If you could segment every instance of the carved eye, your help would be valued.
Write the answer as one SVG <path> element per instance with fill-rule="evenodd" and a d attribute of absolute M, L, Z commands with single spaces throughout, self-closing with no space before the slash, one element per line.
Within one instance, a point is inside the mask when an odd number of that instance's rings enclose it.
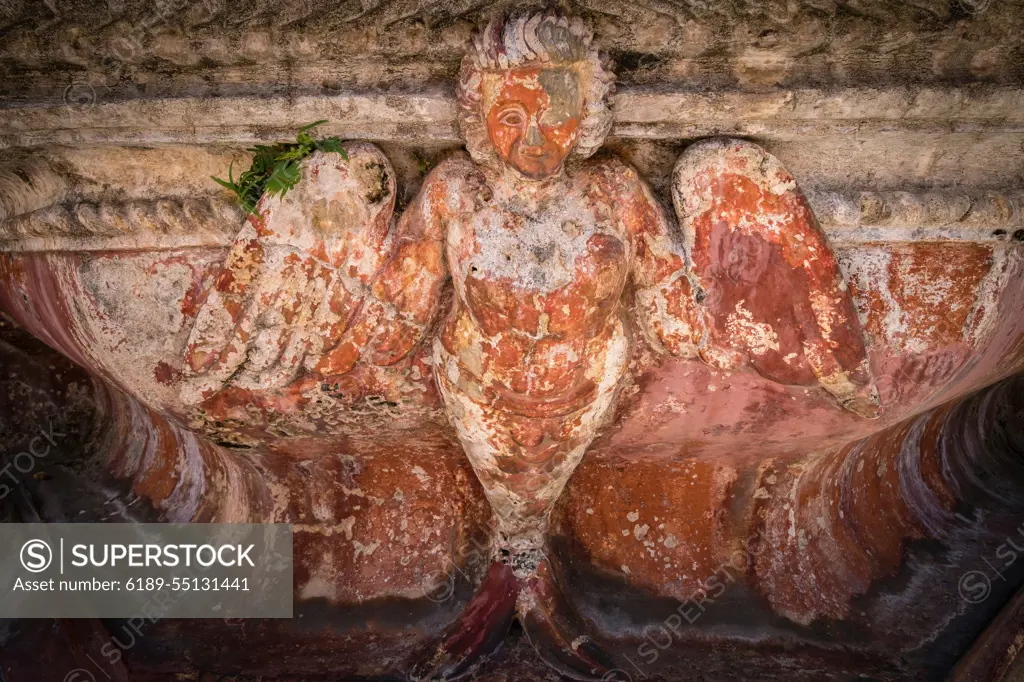
<path fill-rule="evenodd" d="M 510 127 L 518 127 L 522 125 L 524 121 L 524 116 L 520 111 L 513 109 L 507 110 L 501 113 L 498 120 L 503 124 Z"/>

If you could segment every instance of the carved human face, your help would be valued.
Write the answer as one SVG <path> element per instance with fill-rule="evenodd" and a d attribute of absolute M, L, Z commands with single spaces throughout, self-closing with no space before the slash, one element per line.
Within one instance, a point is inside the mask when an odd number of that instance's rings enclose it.
<path fill-rule="evenodd" d="M 557 68 L 528 67 L 506 71 L 486 112 L 486 121 L 489 137 L 502 160 L 528 178 L 542 179 L 556 173 L 575 144 L 579 130 L 582 108 L 578 74 L 574 69 L 565 67 Z"/>

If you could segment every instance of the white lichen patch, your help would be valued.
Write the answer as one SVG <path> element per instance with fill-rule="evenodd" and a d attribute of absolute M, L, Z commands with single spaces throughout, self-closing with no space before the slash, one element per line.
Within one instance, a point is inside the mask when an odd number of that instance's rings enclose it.
<path fill-rule="evenodd" d="M 772 351 L 778 351 L 780 347 L 778 337 L 772 326 L 766 323 L 755 321 L 753 313 L 743 307 L 744 300 L 737 302 L 733 312 L 729 314 L 726 323 L 726 330 L 732 336 L 743 340 L 752 353 L 759 355 Z"/>
<path fill-rule="evenodd" d="M 420 481 L 420 483 L 425 485 L 431 482 L 431 478 L 423 468 L 418 465 L 414 465 L 411 471 L 416 478 Z"/>
<path fill-rule="evenodd" d="M 505 281 L 524 289 L 545 294 L 569 285 L 576 277 L 575 268 L 578 260 L 587 253 L 589 241 L 593 234 L 596 221 L 591 204 L 573 192 L 565 196 L 547 203 L 542 214 L 525 216 L 510 205 L 500 206 L 478 213 L 472 220 L 474 251 L 467 262 L 456 264 L 464 276 L 470 276 L 480 279 Z M 570 221 L 590 228 L 580 230 L 578 234 L 567 234 L 560 226 Z"/>

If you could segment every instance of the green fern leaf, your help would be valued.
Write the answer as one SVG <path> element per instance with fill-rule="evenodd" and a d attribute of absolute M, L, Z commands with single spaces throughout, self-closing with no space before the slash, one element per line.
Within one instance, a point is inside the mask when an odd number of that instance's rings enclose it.
<path fill-rule="evenodd" d="M 317 139 L 307 132 L 328 120 L 320 120 L 300 128 L 295 143 L 280 143 L 272 145 L 256 145 L 248 149 L 253 156 L 250 168 L 241 174 L 237 182 L 233 177 L 233 164 L 229 165 L 229 177 L 227 181 L 211 176 L 219 184 L 235 193 L 243 210 L 249 214 L 255 213 L 259 201 L 264 193 L 282 197 L 301 180 L 301 161 L 316 151 L 339 153 L 345 161 L 350 160 L 338 137 Z"/>

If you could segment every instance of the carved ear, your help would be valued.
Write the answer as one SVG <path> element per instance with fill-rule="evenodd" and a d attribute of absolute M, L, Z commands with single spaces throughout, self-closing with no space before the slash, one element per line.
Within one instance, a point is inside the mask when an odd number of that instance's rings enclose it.
<path fill-rule="evenodd" d="M 679 158 L 672 178 L 673 201 L 696 282 L 706 294 L 698 304 L 702 323 L 699 355 L 708 363 L 729 370 L 748 365 L 770 380 L 789 385 L 821 385 L 846 408 L 868 418 L 877 416 L 878 398 L 870 374 L 862 330 L 851 295 L 843 281 L 838 263 L 793 176 L 770 154 L 756 144 L 740 140 L 714 139 L 693 145 Z"/>

